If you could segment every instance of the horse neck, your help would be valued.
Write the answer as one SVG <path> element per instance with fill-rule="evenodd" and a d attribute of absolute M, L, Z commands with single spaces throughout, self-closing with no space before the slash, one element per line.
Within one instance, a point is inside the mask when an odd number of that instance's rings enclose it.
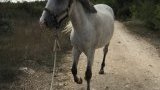
<path fill-rule="evenodd" d="M 76 1 L 75 3 L 74 1 L 74 5 L 71 13 L 70 16 L 73 27 L 75 30 L 81 30 L 82 32 L 82 29 L 80 28 L 84 27 L 84 24 L 85 26 L 88 21 L 87 15 L 84 10 L 83 7 L 80 2 Z"/>

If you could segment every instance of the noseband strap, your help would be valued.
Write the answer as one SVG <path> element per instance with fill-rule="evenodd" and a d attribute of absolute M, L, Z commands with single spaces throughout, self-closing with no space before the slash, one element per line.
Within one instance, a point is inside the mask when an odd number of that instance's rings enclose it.
<path fill-rule="evenodd" d="M 73 2 L 73 0 L 70 0 L 68 6 L 68 8 L 64 10 L 59 14 L 57 16 L 53 11 L 52 13 L 49 9 L 45 8 L 44 7 L 44 11 L 45 11 L 53 18 L 55 25 L 56 28 L 60 28 L 60 24 L 69 16 L 69 12 L 71 5 Z M 66 14 L 62 19 L 58 20 L 58 18 L 65 14 L 66 12 Z"/>

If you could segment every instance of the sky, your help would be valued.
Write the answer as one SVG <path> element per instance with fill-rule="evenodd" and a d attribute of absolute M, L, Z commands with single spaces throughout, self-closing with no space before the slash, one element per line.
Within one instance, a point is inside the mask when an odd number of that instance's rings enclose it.
<path fill-rule="evenodd" d="M 17 1 L 21 2 L 28 1 L 26 2 L 38 1 L 45 1 L 43 0 L 0 0 L 0 2 L 8 1 L 15 2 L 19 2 Z"/>

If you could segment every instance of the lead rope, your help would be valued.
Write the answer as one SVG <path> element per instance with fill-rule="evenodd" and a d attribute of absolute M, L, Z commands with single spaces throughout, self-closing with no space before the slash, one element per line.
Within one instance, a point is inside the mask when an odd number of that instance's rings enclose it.
<path fill-rule="evenodd" d="M 52 79 L 51 83 L 50 90 L 53 90 L 53 87 L 54 79 L 55 72 L 56 68 L 55 70 L 56 66 L 57 54 L 57 46 L 58 46 L 60 50 L 60 45 L 58 39 L 58 35 L 56 31 L 55 37 L 54 48 L 53 49 L 52 56 L 52 60 L 54 60 L 53 73 L 52 74 Z M 53 52 L 54 54 L 54 59 L 53 58 Z"/>

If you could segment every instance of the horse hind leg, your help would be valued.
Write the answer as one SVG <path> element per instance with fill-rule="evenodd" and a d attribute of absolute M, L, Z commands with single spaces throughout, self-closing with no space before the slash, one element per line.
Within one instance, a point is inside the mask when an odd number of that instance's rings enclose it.
<path fill-rule="evenodd" d="M 72 54 L 73 56 L 73 62 L 72 69 L 71 69 L 74 79 L 74 81 L 78 84 L 82 84 L 82 78 L 79 78 L 77 75 L 77 67 L 79 59 L 79 57 L 82 52 L 78 49 L 74 47 L 73 48 Z"/>
<path fill-rule="evenodd" d="M 103 60 L 101 66 L 101 68 L 99 72 L 99 74 L 104 74 L 105 61 L 106 56 L 108 52 L 108 48 L 109 44 L 108 44 L 104 47 L 103 51 L 104 53 Z"/>

